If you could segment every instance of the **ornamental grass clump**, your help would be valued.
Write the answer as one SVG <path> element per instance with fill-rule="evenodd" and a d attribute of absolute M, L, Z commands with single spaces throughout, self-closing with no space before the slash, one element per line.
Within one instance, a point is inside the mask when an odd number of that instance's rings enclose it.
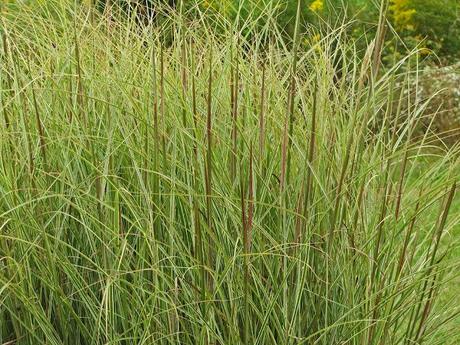
<path fill-rule="evenodd" d="M 165 22 L 142 25 L 113 11 L 100 14 L 88 7 L 53 0 L 1 13 L 0 235 L 0 343 L 7 344 L 454 344 L 460 340 L 455 321 L 458 306 L 440 298 L 455 274 L 459 259 L 452 255 L 455 244 L 449 237 L 458 226 L 456 187 L 459 177 L 458 145 L 437 147 L 437 137 L 413 135 L 430 100 L 406 100 L 407 89 L 417 87 L 417 73 L 410 55 L 388 67 L 380 66 L 383 26 L 362 57 L 346 33 L 347 26 L 325 29 L 314 46 L 301 46 L 309 34 L 297 24 L 294 41 L 286 45 L 268 6 L 266 27 L 253 31 L 253 21 L 231 23 L 222 18 L 209 22 L 197 6 L 192 13 L 168 10 Z M 383 9 L 380 25 L 385 25 Z"/>

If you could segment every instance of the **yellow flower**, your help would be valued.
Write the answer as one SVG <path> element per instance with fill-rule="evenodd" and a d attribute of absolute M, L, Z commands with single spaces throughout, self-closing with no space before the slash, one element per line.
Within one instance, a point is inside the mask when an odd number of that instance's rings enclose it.
<path fill-rule="evenodd" d="M 311 46 L 315 45 L 319 42 L 321 38 L 320 34 L 313 34 L 315 35 L 305 37 L 304 40 L 305 44 L 311 45 Z"/>
<path fill-rule="evenodd" d="M 310 4 L 309 8 L 311 11 L 316 12 L 323 10 L 324 6 L 324 4 L 323 0 L 315 0 Z"/>
<path fill-rule="evenodd" d="M 389 8 L 396 28 L 399 29 L 414 30 L 413 19 L 414 14 L 417 13 L 415 9 L 409 7 L 409 0 L 391 0 Z"/>

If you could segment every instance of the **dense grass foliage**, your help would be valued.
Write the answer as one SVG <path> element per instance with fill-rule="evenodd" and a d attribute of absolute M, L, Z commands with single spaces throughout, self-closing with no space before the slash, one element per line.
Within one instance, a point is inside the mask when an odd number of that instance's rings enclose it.
<path fill-rule="evenodd" d="M 452 278 L 459 263 L 450 254 L 454 245 L 449 234 L 459 222 L 458 214 L 450 213 L 460 172 L 457 147 L 433 147 L 437 140 L 428 129 L 421 137 L 414 130 L 422 119 L 436 115 L 425 112 L 430 100 L 406 98 L 417 85 L 418 71 L 411 57 L 396 62 L 389 70 L 379 67 L 382 36 L 377 36 L 361 59 L 352 40 L 346 38 L 346 25 L 324 33 L 307 48 L 299 43 L 312 37 L 295 35 L 295 42 L 287 46 L 268 16 L 267 26 L 248 41 L 243 34 L 253 22 L 228 23 L 218 18 L 229 29 L 216 33 L 201 16 L 191 23 L 173 13 L 164 25 L 140 27 L 131 21 L 114 20 L 114 15 L 48 1 L 34 8 L 22 7 L 2 13 L 0 159 L 0 344 L 15 344 L 458 344 L 460 335 L 452 322 L 458 310 L 442 299 L 445 283 Z"/>

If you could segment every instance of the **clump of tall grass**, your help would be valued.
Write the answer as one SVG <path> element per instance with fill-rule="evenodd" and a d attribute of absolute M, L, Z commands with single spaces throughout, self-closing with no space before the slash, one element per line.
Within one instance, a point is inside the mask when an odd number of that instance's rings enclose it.
<path fill-rule="evenodd" d="M 345 26 L 323 31 L 321 39 L 305 46 L 306 36 L 299 27 L 293 43 L 286 46 L 267 11 L 267 26 L 250 37 L 242 35 L 253 23 L 214 23 L 227 28 L 217 32 L 197 9 L 194 19 L 172 11 L 164 25 L 139 26 L 129 20 L 115 20 L 116 12 L 100 15 L 85 7 L 65 6 L 57 0 L 2 13 L 0 171 L 0 338 L 2 343 L 27 344 L 449 344 L 459 340 L 459 332 L 450 332 L 457 309 L 436 304 L 456 263 L 449 255 L 453 245 L 445 241 L 460 219 L 450 212 L 460 171 L 456 146 L 442 150 L 431 145 L 437 138 L 412 135 L 430 100 L 406 104 L 405 91 L 417 84 L 417 70 L 408 68 L 410 56 L 385 69 L 378 67 L 384 31 L 383 27 L 362 58 L 344 34 Z M 174 37 L 167 45 L 162 38 Z"/>

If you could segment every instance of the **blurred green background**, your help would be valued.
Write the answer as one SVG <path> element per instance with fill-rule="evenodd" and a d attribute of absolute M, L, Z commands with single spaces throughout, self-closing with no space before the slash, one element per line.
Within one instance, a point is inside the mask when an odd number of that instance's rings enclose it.
<path fill-rule="evenodd" d="M 387 1 L 388 9 L 388 18 L 393 28 L 387 33 L 387 43 L 397 42 L 397 53 L 404 54 L 415 48 L 421 49 L 421 53 L 432 63 L 444 65 L 455 62 L 460 56 L 460 1 L 456 0 L 382 0 Z M 313 29 L 323 25 L 335 27 L 348 20 L 353 22 L 349 27 L 349 33 L 355 38 L 364 38 L 368 41 L 374 34 L 374 30 L 377 24 L 381 0 L 301 0 L 301 13 L 302 27 Z M 249 16 L 259 18 L 259 23 L 262 28 L 267 10 L 279 13 L 277 19 L 280 31 L 286 35 L 292 35 L 294 28 L 294 19 L 297 7 L 297 0 L 182 0 L 183 7 L 190 9 L 197 4 L 204 10 L 226 18 L 231 21 L 237 18 L 243 19 Z M 166 3 L 172 6 L 179 6 L 181 0 L 92 0 L 98 1 L 100 10 L 107 3 L 116 3 L 125 8 L 137 4 L 145 8 L 153 8 L 157 5 Z M 392 48 L 386 50 L 386 54 L 393 54 Z M 386 46 L 395 47 L 394 43 Z"/>

